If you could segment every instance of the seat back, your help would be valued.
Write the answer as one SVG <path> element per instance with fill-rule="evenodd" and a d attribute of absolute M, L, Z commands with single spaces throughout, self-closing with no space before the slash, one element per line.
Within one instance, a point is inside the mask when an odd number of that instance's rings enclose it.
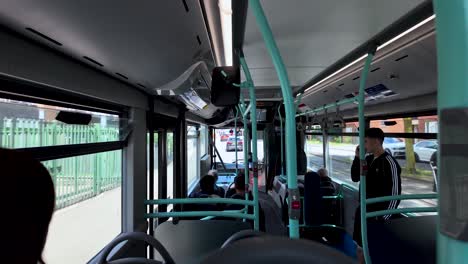
<path fill-rule="evenodd" d="M 306 225 L 313 226 L 322 224 L 321 208 L 322 206 L 322 197 L 320 185 L 320 176 L 315 172 L 307 172 L 304 177 L 304 204 L 303 202 L 304 210 L 304 222 Z"/>
<path fill-rule="evenodd" d="M 428 263 L 426 264 L 436 263 L 436 244 L 437 216 L 419 216 L 417 217 L 406 217 L 394 219 L 383 222 L 368 221 L 368 239 L 370 255 L 373 263 L 391 264 L 398 263 L 407 264 L 420 263 Z"/>

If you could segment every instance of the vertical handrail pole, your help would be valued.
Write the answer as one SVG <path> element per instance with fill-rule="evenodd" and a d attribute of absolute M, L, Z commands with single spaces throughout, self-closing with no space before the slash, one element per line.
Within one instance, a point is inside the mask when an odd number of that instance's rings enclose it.
<path fill-rule="evenodd" d="M 249 183 L 249 178 L 248 157 L 248 136 L 249 132 L 248 128 L 247 117 L 246 115 L 242 115 L 244 128 L 243 135 L 243 144 L 244 164 L 244 173 L 245 193 L 245 200 L 249 199 L 248 191 Z M 244 98 L 242 91 L 241 92 L 240 96 L 241 106 L 245 107 L 245 103 Z M 246 204 L 245 208 L 246 212 L 248 210 L 248 206 Z"/>
<path fill-rule="evenodd" d="M 362 247 L 366 264 L 371 264 L 371 261 L 369 253 L 367 235 L 366 200 L 366 173 L 364 170 L 365 167 L 367 171 L 367 166 L 365 158 L 365 145 L 364 147 L 366 125 L 365 122 L 364 112 L 365 94 L 366 82 L 369 70 L 375 51 L 375 49 L 369 53 L 366 59 L 361 75 L 359 88 L 358 101 L 359 130 L 359 142 L 360 172 L 360 206 L 361 228 Z"/>
<path fill-rule="evenodd" d="M 275 41 L 271 30 L 259 0 L 249 0 L 250 6 L 253 12 L 260 31 L 263 37 L 265 44 L 270 55 L 279 78 L 285 107 L 286 117 L 286 158 L 288 181 L 288 190 L 290 202 L 289 219 L 289 234 L 290 238 L 299 238 L 299 224 L 300 208 L 294 207 L 292 206 L 294 200 L 294 205 L 300 204 L 300 197 L 297 185 L 297 170 L 296 137 L 296 128 L 295 115 L 296 111 L 291 88 L 286 69 Z"/>
<path fill-rule="evenodd" d="M 285 175 L 284 170 L 284 157 L 283 159 L 284 151 L 283 133 L 283 119 L 281 113 L 281 103 L 278 108 L 278 113 L 280 120 L 280 130 L 281 150 L 280 154 L 281 158 L 281 176 L 283 176 Z"/>
<path fill-rule="evenodd" d="M 257 144 L 257 133 L 256 98 L 255 89 L 253 81 L 245 59 L 243 56 L 240 56 L 240 62 L 246 78 L 248 85 L 249 94 L 250 100 L 250 118 L 252 130 L 252 149 L 253 189 L 252 191 L 254 203 L 254 230 L 259 230 L 259 216 L 258 193 L 258 167 Z"/>
<path fill-rule="evenodd" d="M 466 159 L 460 151 L 461 146 L 466 146 L 468 142 L 463 132 L 466 128 L 466 113 L 468 105 L 468 0 L 453 0 L 449 1 L 433 0 L 435 13 L 438 78 L 438 114 L 440 127 L 438 137 L 439 143 L 438 160 L 437 164 L 439 177 L 439 217 L 437 235 L 437 264 L 443 264 L 468 263 L 468 242 L 465 235 L 467 218 L 463 216 L 466 205 L 457 193 L 465 189 L 468 172 L 463 164 Z M 456 154 L 452 148 L 457 148 L 460 154 Z"/>
<path fill-rule="evenodd" d="M 237 143 L 238 145 L 237 136 L 237 122 L 239 111 L 236 107 L 235 125 L 234 133 L 235 139 L 235 167 L 236 177 L 238 173 L 238 149 Z"/>

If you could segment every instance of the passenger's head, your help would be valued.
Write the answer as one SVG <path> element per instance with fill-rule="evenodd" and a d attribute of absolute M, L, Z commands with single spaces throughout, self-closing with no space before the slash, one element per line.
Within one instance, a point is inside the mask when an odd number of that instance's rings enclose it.
<path fill-rule="evenodd" d="M 237 193 L 244 193 L 245 191 L 246 184 L 245 183 L 245 179 L 244 175 L 239 174 L 241 175 L 236 176 L 234 180 L 234 182 L 235 188 Z"/>
<path fill-rule="evenodd" d="M 214 193 L 215 178 L 211 175 L 206 175 L 202 177 L 200 181 L 200 188 L 202 193 L 210 195 Z"/>
<path fill-rule="evenodd" d="M 17 152 L 12 150 L 0 149 L 0 161 L 2 188 L 0 192 L 0 199 L 2 202 L 2 220 L 3 224 L 2 233 L 2 239 L 6 242 L 7 248 L 2 248 L 5 250 L 6 256 L 2 254 L 2 259 L 6 258 L 8 263 L 21 263 L 32 264 L 43 263 L 42 256 L 42 252 L 46 242 L 49 224 L 51 220 L 55 204 L 55 195 L 53 181 L 47 169 L 38 161 L 26 154 Z"/>
<path fill-rule="evenodd" d="M 370 153 L 374 153 L 379 150 L 382 149 L 382 145 L 384 140 L 384 132 L 379 128 L 370 128 L 365 131 L 365 147 L 366 151 Z"/>
<path fill-rule="evenodd" d="M 320 177 L 328 177 L 328 171 L 324 168 L 322 168 L 318 170 L 317 173 Z"/>
<path fill-rule="evenodd" d="M 217 182 L 218 178 L 218 174 L 217 170 L 213 169 L 209 171 L 208 170 L 208 175 L 210 175 L 214 177 L 215 179 L 215 183 Z"/>

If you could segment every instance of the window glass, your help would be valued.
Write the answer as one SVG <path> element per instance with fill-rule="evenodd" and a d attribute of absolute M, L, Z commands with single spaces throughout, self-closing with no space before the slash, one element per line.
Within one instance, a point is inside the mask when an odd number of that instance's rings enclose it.
<path fill-rule="evenodd" d="M 351 168 L 355 155 L 355 151 L 356 147 L 359 143 L 359 137 L 355 136 L 329 136 L 329 155 L 328 159 L 329 169 L 329 176 L 344 182 L 350 185 L 357 187 L 360 183 L 353 182 L 351 179 Z"/>
<path fill-rule="evenodd" d="M 122 199 L 121 195 L 122 171 L 122 150 L 106 152 L 60 159 L 43 162 L 44 166 L 48 169 L 53 179 L 56 195 L 56 208 L 49 229 L 44 255 L 45 262 L 49 264 L 73 263 L 80 264 L 85 263 L 93 257 L 107 244 L 121 232 L 121 209 Z"/>
<path fill-rule="evenodd" d="M 119 140 L 119 116 L 115 115 L 86 111 L 72 109 L 47 105 L 10 100 L 0 98 L 0 147 L 9 148 L 22 148 L 74 144 L 90 143 L 114 141 Z M 74 112 L 79 113 L 90 114 L 92 117 L 89 125 L 77 125 L 67 124 L 56 120 L 56 116 L 61 111 Z"/>
<path fill-rule="evenodd" d="M 173 175 L 174 169 L 174 162 L 173 164 L 174 158 L 174 136 L 173 132 L 167 132 L 167 198 L 172 198 L 173 196 L 173 183 L 174 173 Z M 172 205 L 168 205 L 168 211 L 171 206 Z"/>
<path fill-rule="evenodd" d="M 200 148 L 199 149 L 200 153 L 199 153 L 201 158 L 202 157 L 207 154 L 208 150 L 207 142 L 208 138 L 208 131 L 207 126 L 203 125 L 202 124 L 199 128 L 199 144 Z"/>
<path fill-rule="evenodd" d="M 401 177 L 402 179 L 402 192 L 405 194 L 431 193 L 436 191 L 436 183 L 434 178 L 437 173 L 436 164 L 436 159 L 438 147 L 438 143 L 437 140 L 416 139 L 402 139 L 403 144 L 402 146 L 403 150 L 395 151 L 391 149 L 393 157 L 395 157 L 402 169 Z M 436 200 L 406 200 L 401 202 L 400 207 L 410 207 L 433 206 L 437 205 Z M 433 148 L 428 148 L 423 146 L 433 146 Z"/>
<path fill-rule="evenodd" d="M 305 146 L 305 150 L 307 157 L 307 169 L 310 170 L 316 171 L 319 169 L 324 167 L 323 160 L 323 137 L 320 135 L 306 135 Z"/>
<path fill-rule="evenodd" d="M 218 164 L 218 169 L 222 169 L 221 160 L 224 162 L 228 170 L 231 169 L 235 169 L 236 154 L 236 150 L 235 143 L 236 138 L 233 127 L 228 129 L 219 129 L 215 130 L 215 145 L 219 153 L 219 155 L 216 154 L 216 161 Z M 238 163 L 242 169 L 244 157 L 243 149 L 244 147 L 244 130 L 238 127 L 237 136 L 237 149 Z M 260 164 L 263 162 L 264 156 L 263 132 L 257 131 L 257 157 Z M 252 143 L 251 139 L 250 141 L 251 145 Z"/>
<path fill-rule="evenodd" d="M 407 194 L 430 193 L 436 191 L 436 184 L 433 176 L 437 173 L 435 158 L 437 156 L 438 144 L 436 140 L 412 139 L 397 138 L 390 140 L 385 139 L 384 145 L 384 149 L 395 158 L 401 168 L 402 193 Z M 329 136 L 329 175 L 334 178 L 353 186 L 358 187 L 359 183 L 352 181 L 350 172 L 352 163 L 355 156 L 355 149 L 359 142 L 359 137 L 343 136 Z M 406 200 L 401 202 L 400 207 L 436 206 L 436 200 Z M 321 159 L 317 158 L 317 164 L 320 164 Z M 432 146 L 432 148 L 424 147 L 425 146 Z M 308 154 L 308 162 L 310 154 Z"/>
<path fill-rule="evenodd" d="M 415 117 L 401 118 L 382 120 L 371 120 L 370 127 L 377 127 L 381 128 L 384 132 L 389 133 L 438 133 L 438 118 L 436 114 L 432 116 L 423 116 Z"/>
<path fill-rule="evenodd" d="M 154 168 L 154 182 L 153 195 L 154 199 L 158 199 L 158 167 L 159 163 L 158 152 L 158 138 L 159 134 L 156 132 L 154 132 L 154 143 L 153 147 L 154 151 L 154 162 L 153 160 Z M 149 176 L 150 176 L 149 171 L 150 167 L 149 166 L 149 147 L 150 149 L 149 140 L 149 133 L 147 133 L 147 154 L 148 160 L 147 164 L 148 174 L 147 172 L 148 178 L 148 190 L 147 188 L 148 195 L 148 199 L 149 197 L 150 186 L 149 183 L 150 183 Z"/>
<path fill-rule="evenodd" d="M 198 165 L 199 163 L 197 147 L 198 143 L 198 133 L 196 127 L 192 126 L 188 126 L 187 131 L 187 181 L 188 185 L 187 188 L 189 188 L 193 182 L 197 180 L 198 179 L 199 171 Z"/>

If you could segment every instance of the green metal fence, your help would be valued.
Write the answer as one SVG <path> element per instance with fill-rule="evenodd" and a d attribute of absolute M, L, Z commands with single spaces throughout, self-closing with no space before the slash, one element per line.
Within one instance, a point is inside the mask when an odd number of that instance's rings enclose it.
<path fill-rule="evenodd" d="M 121 186 L 121 150 L 107 152 L 73 157 L 43 162 L 44 166 L 48 169 L 52 176 L 54 183 L 56 195 L 56 210 L 90 198 L 95 196 L 103 192 Z M 73 125 L 65 124 L 55 121 L 51 121 L 17 118 L 4 118 L 0 131 L 0 146 L 6 148 L 21 148 L 73 144 L 102 142 L 119 140 L 119 132 L 117 128 L 111 127 L 102 128 L 99 123 L 87 126 L 83 125 Z"/>

